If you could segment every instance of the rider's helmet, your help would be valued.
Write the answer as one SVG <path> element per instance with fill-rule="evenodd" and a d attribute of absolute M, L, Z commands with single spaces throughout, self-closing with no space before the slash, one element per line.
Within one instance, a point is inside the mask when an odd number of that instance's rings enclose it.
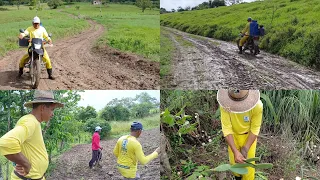
<path fill-rule="evenodd" d="M 252 21 L 252 18 L 250 17 L 248 17 L 247 21 Z"/>
<path fill-rule="evenodd" d="M 36 16 L 34 17 L 32 22 L 35 23 L 40 23 L 40 18 Z"/>
<path fill-rule="evenodd" d="M 131 130 L 143 130 L 143 125 L 139 122 L 133 122 L 131 125 Z"/>
<path fill-rule="evenodd" d="M 98 127 L 95 127 L 95 130 L 96 132 L 101 130 L 102 128 L 100 126 L 96 126 Z"/>

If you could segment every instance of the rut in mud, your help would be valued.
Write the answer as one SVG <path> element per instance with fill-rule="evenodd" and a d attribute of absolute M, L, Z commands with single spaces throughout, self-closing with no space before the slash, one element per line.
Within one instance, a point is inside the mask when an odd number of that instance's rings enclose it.
<path fill-rule="evenodd" d="M 51 60 L 53 68 L 53 75 L 57 77 L 54 81 L 49 79 L 44 66 L 42 69 L 40 83 L 38 89 L 49 89 L 53 90 L 60 89 L 159 89 L 159 76 L 160 66 L 158 62 L 153 62 L 133 54 L 121 52 L 107 46 L 101 47 L 93 48 L 95 42 L 104 32 L 104 27 L 96 22 L 89 20 L 91 27 L 87 30 L 76 36 L 54 42 L 54 47 L 48 47 L 47 50 Z M 9 52 L 5 57 L 0 57 L 0 89 L 30 89 L 30 75 L 26 73 L 27 69 L 21 78 L 17 78 L 18 72 L 18 66 L 20 58 L 26 53 L 25 49 L 18 50 Z"/>
<path fill-rule="evenodd" d="M 193 35 L 170 28 L 164 27 L 165 30 L 168 31 L 168 37 L 172 40 L 176 50 L 173 55 L 171 76 L 161 80 L 161 84 L 166 84 L 167 88 L 200 89 L 213 89 L 226 88 L 230 87 L 244 89 L 320 89 L 320 72 L 303 66 L 279 56 L 263 52 L 256 56 L 250 55 L 248 51 L 244 54 L 238 54 L 238 49 L 236 45 L 231 43 Z M 168 80 L 170 81 L 168 85 Z"/>
<path fill-rule="evenodd" d="M 101 169 L 98 166 L 93 169 L 89 168 L 88 164 L 91 159 L 91 144 L 78 145 L 74 147 L 60 156 L 55 169 L 53 171 L 50 177 L 46 177 L 47 180 L 69 180 L 74 179 L 81 180 L 79 179 L 88 180 L 103 180 L 101 179 L 115 180 L 122 179 L 122 177 L 119 173 L 116 167 L 116 159 L 113 154 L 113 149 L 118 139 L 112 139 L 114 140 L 102 141 L 100 142 L 101 147 L 103 147 L 103 153 L 101 162 L 100 160 Z M 156 148 L 160 146 L 160 128 L 156 128 L 151 130 L 145 130 L 142 134 L 138 139 L 142 146 L 144 151 L 145 155 L 152 153 Z M 160 180 L 160 162 L 159 157 L 144 166 L 138 164 L 138 172 L 141 176 L 141 179 L 151 180 Z"/>

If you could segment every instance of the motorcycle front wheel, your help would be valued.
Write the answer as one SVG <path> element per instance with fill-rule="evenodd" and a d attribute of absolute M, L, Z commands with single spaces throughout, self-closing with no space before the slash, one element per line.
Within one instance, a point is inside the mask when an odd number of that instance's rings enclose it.
<path fill-rule="evenodd" d="M 30 69 L 31 81 L 31 85 L 33 89 L 36 89 L 38 86 L 40 81 L 41 67 L 40 60 L 41 62 L 41 57 L 39 54 L 31 63 Z"/>

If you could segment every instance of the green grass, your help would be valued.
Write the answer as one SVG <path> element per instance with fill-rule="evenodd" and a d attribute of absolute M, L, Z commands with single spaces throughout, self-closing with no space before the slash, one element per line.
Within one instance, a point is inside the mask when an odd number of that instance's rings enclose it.
<path fill-rule="evenodd" d="M 128 134 L 130 131 L 130 125 L 131 125 L 133 121 L 137 121 L 141 122 L 145 130 L 156 128 L 158 127 L 159 129 L 160 121 L 160 116 L 159 114 L 155 114 L 155 115 L 141 119 L 135 119 L 128 121 L 111 121 L 110 124 L 112 128 L 111 131 L 110 136 L 113 138 L 117 138 L 122 135 Z"/>
<path fill-rule="evenodd" d="M 258 23 L 264 25 L 266 30 L 266 35 L 261 41 L 261 48 L 269 52 L 289 58 L 301 64 L 312 67 L 320 68 L 320 13 L 318 13 L 320 9 L 320 1 L 316 0 L 297 0 L 290 2 L 293 0 L 264 0 L 266 1 L 241 4 L 225 7 L 202 10 L 163 14 L 159 17 L 161 25 L 175 28 L 193 34 L 229 41 L 233 41 L 237 38 L 240 31 L 245 27 L 246 20 L 249 16 L 258 21 Z M 273 17 L 272 16 L 274 10 L 276 10 Z"/>
<path fill-rule="evenodd" d="M 106 29 L 104 35 L 98 41 L 97 45 L 109 45 L 113 47 L 122 51 L 126 51 L 136 53 L 154 61 L 159 61 L 160 43 L 160 35 L 159 14 L 159 10 L 153 10 L 147 9 L 143 14 L 138 7 L 130 5 L 110 4 L 101 7 L 102 11 L 100 16 L 100 10 L 99 6 L 94 6 L 88 3 L 75 3 L 74 5 L 64 8 L 63 11 L 76 15 L 80 15 L 89 17 L 99 23 L 103 25 Z M 75 6 L 81 6 L 78 12 L 75 7 Z"/>
<path fill-rule="evenodd" d="M 161 60 L 160 62 L 161 66 L 160 71 L 160 75 L 161 79 L 170 74 L 171 68 L 171 61 L 173 57 L 173 53 L 175 49 L 174 45 L 172 41 L 169 36 L 169 32 L 163 28 L 161 28 L 161 33 L 160 46 L 161 44 L 160 53 Z"/>
<path fill-rule="evenodd" d="M 32 20 L 35 15 L 36 17 L 36 11 L 28 9 L 28 6 L 21 6 L 19 11 L 16 6 L 4 6 L 10 10 L 8 11 L 0 11 L 0 47 L 0 56 L 5 55 L 8 51 L 18 49 L 18 37 L 20 28 L 26 29 L 27 27 L 32 26 Z M 67 15 L 56 10 L 50 10 L 43 4 L 43 10 L 38 12 L 38 15 L 43 23 L 45 27 L 48 32 L 53 34 L 53 42 L 58 39 L 77 34 L 90 26 L 84 19 L 75 19 Z"/>
<path fill-rule="evenodd" d="M 7 167 L 7 165 L 6 164 L 8 160 L 3 156 L 0 156 L 0 165 L 2 169 L 2 176 L 4 180 L 6 176 L 7 178 L 7 171 L 6 173 Z M 9 180 L 10 178 L 11 173 L 13 170 L 13 166 L 12 162 L 8 162 L 9 164 L 9 172 L 8 170 L 9 174 L 8 174 L 9 176 Z"/>

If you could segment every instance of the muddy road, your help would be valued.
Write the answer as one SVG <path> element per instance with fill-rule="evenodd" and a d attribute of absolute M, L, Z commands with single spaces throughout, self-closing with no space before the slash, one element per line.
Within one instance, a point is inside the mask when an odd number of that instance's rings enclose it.
<path fill-rule="evenodd" d="M 103 34 L 105 30 L 103 26 L 93 21 L 89 20 L 91 27 L 77 36 L 71 37 L 57 41 L 53 41 L 53 47 L 48 47 L 47 50 L 50 57 L 53 68 L 53 75 L 57 78 L 54 80 L 49 80 L 45 67 L 42 68 L 41 79 L 38 89 L 49 89 L 53 90 L 60 89 L 159 89 L 159 73 L 160 67 L 159 63 L 148 60 L 133 54 L 121 52 L 106 46 L 93 48 L 94 44 L 99 37 Z M 0 89 L 30 89 L 30 75 L 26 73 L 29 69 L 25 68 L 23 76 L 17 79 L 18 71 L 18 66 L 20 58 L 26 53 L 26 49 L 23 48 L 18 50 L 9 52 L 5 57 L 0 57 Z"/>
<path fill-rule="evenodd" d="M 113 149 L 118 139 L 112 139 L 114 140 L 102 141 L 100 143 L 103 148 L 103 152 L 102 159 L 100 162 L 101 168 L 97 166 L 93 169 L 89 168 L 88 164 L 91 159 L 92 154 L 91 151 L 91 144 L 78 145 L 74 147 L 60 156 L 56 166 L 52 173 L 49 177 L 46 177 L 47 180 L 75 180 L 73 179 L 81 180 L 79 179 L 88 180 L 118 180 L 122 178 L 116 167 L 116 159 L 113 154 Z M 145 130 L 142 134 L 140 138 L 138 138 L 143 148 L 145 155 L 152 153 L 156 148 L 160 146 L 160 132 L 159 128 L 149 130 Z M 160 161 L 158 157 L 144 166 L 138 164 L 138 172 L 141 176 L 141 179 L 151 180 L 160 180 Z"/>
<path fill-rule="evenodd" d="M 173 56 L 172 65 L 172 70 L 171 75 L 161 80 L 161 86 L 165 88 L 194 89 L 216 89 L 223 88 L 258 89 L 320 89 L 320 72 L 303 66 L 279 56 L 270 54 L 262 51 L 260 55 L 254 56 L 250 55 L 248 50 L 245 54 L 238 54 L 238 49 L 236 44 L 231 43 L 193 35 L 169 28 L 164 27 L 166 34 L 173 42 L 176 49 Z"/>

